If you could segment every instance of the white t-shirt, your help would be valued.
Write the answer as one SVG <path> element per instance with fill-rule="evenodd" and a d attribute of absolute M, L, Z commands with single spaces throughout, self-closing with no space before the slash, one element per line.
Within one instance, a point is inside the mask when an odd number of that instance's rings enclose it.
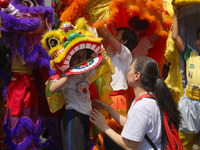
<path fill-rule="evenodd" d="M 68 110 L 68 109 L 72 109 L 76 110 L 76 111 L 86 115 L 89 115 L 89 113 L 92 109 L 90 97 L 89 84 L 88 78 L 91 76 L 93 76 L 95 73 L 95 69 L 92 70 L 87 72 L 75 75 L 74 76 L 70 81 L 66 83 L 66 85 L 62 88 L 62 92 L 67 103 L 69 104 L 64 107 Z"/>
<path fill-rule="evenodd" d="M 121 53 L 118 53 L 116 50 L 116 54 L 113 56 L 109 56 L 113 65 L 115 69 L 115 73 L 111 75 L 112 77 L 112 82 L 110 84 L 113 89 L 113 91 L 124 90 L 126 90 L 128 88 L 127 83 L 127 77 L 128 73 L 132 60 L 132 55 L 130 51 L 127 47 L 122 44 L 121 43 L 122 47 Z"/>
<path fill-rule="evenodd" d="M 153 46 L 150 41 L 148 37 L 146 36 L 144 37 L 143 37 L 139 40 L 138 44 L 132 51 L 133 58 L 136 58 L 142 56 L 146 56 L 148 54 L 148 50 L 153 47 Z"/>
<path fill-rule="evenodd" d="M 140 146 L 139 150 L 153 150 L 152 146 L 144 139 L 146 133 L 158 149 L 161 149 L 161 139 L 162 135 L 161 126 L 161 117 L 159 108 L 157 105 L 155 100 L 150 98 L 143 98 L 134 104 L 134 100 L 132 103 L 131 107 L 128 112 L 127 119 L 127 120 L 121 134 L 124 138 L 134 141 L 138 142 L 142 142 L 141 146 Z"/>

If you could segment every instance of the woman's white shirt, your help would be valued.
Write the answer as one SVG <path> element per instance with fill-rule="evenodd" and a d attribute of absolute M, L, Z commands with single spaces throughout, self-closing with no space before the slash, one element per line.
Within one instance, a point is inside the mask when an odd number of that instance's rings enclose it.
<path fill-rule="evenodd" d="M 157 105 L 155 100 L 150 98 L 143 98 L 137 102 L 133 101 L 128 113 L 127 118 L 125 125 L 121 134 L 124 138 L 134 141 L 138 142 L 142 142 L 141 146 L 140 146 L 139 150 L 153 150 L 152 146 L 147 142 L 145 138 L 144 137 L 146 133 L 152 141 L 156 146 L 159 149 L 161 149 L 161 139 L 162 135 L 161 126 L 161 122 L 160 111 Z"/>

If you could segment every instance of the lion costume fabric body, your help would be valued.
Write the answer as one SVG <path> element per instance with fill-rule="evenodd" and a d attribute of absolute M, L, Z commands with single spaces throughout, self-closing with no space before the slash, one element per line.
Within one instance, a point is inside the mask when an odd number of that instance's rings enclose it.
<path fill-rule="evenodd" d="M 42 34 L 47 31 L 53 22 L 53 9 L 44 5 L 44 0 L 39 0 L 33 1 L 29 0 L 25 1 L 15 0 L 10 1 L 13 10 L 10 12 L 5 9 L 1 9 L 0 13 L 2 26 L 1 28 L 2 34 L 2 38 L 6 46 L 10 47 L 11 51 L 11 60 L 12 64 L 11 73 L 12 78 L 10 83 L 5 81 L 5 88 L 7 84 L 9 88 L 4 90 L 4 95 L 7 99 L 7 110 L 3 126 L 6 136 L 3 143 L 11 149 L 19 150 L 24 149 L 36 149 L 43 146 L 42 145 L 40 137 L 43 128 L 47 128 L 51 131 L 56 130 L 55 126 L 52 125 L 55 120 L 50 124 L 51 128 L 46 127 L 48 121 L 47 118 L 56 116 L 51 114 L 46 101 L 45 92 L 45 81 L 55 72 L 50 68 L 50 64 L 49 62 L 50 58 L 44 49 L 42 48 L 41 43 Z M 19 55 L 27 66 L 25 69 L 20 66 L 15 66 L 20 63 L 16 59 Z M 27 72 L 26 68 L 31 68 L 32 72 L 27 74 L 25 73 Z M 28 88 L 23 92 L 24 86 L 17 86 L 20 85 L 24 85 Z M 38 118 L 40 116 L 45 116 L 46 120 Z M 35 91 L 30 91 L 31 87 L 35 87 Z M 13 14 L 12 12 L 16 12 L 18 14 Z M 54 132 L 50 132 L 51 136 Z M 46 149 L 48 145 L 44 145 Z M 56 134 L 58 135 L 58 131 Z"/>

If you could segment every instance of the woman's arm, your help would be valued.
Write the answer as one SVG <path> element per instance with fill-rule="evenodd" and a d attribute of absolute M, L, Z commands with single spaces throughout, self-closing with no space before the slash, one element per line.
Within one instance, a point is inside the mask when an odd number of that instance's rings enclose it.
<path fill-rule="evenodd" d="M 137 150 L 139 147 L 141 143 L 142 142 L 138 142 L 132 141 L 122 137 L 122 136 L 117 133 L 112 129 L 108 127 L 105 119 L 102 113 L 101 113 L 95 109 L 91 112 L 90 121 L 93 123 L 103 132 L 107 135 L 117 144 L 123 148 L 127 150 L 131 150 L 132 149 Z"/>
<path fill-rule="evenodd" d="M 109 114 L 113 117 L 116 122 L 117 120 L 117 123 L 121 125 L 123 128 L 126 122 L 126 117 L 117 112 L 113 107 L 109 106 L 109 111 L 108 109 Z"/>
<path fill-rule="evenodd" d="M 141 144 L 141 142 L 137 142 L 135 141 L 129 140 L 116 133 L 115 131 L 110 128 L 105 131 L 106 135 L 107 135 L 117 144 L 126 150 L 138 150 Z"/>
<path fill-rule="evenodd" d="M 93 108 L 97 108 L 102 109 L 108 111 L 111 116 L 116 120 L 119 125 L 124 126 L 126 121 L 126 117 L 118 113 L 114 108 L 107 104 L 99 100 L 93 100 L 92 103 Z"/>

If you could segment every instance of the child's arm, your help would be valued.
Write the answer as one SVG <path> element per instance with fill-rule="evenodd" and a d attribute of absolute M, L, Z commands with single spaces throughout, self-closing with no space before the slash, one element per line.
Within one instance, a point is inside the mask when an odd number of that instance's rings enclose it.
<path fill-rule="evenodd" d="M 105 26 L 101 26 L 103 27 L 98 28 L 97 31 L 100 37 L 101 35 L 105 40 L 111 44 L 115 51 L 119 52 L 120 54 L 121 52 L 122 47 L 121 44 L 111 33 Z M 105 49 L 107 49 L 108 45 L 107 43 L 106 48 L 105 45 L 106 44 L 102 43 L 104 45 Z"/>
<path fill-rule="evenodd" d="M 62 91 L 62 89 L 66 83 L 70 80 L 72 75 L 67 75 L 69 76 L 64 76 L 59 79 L 58 80 L 54 82 L 54 80 L 50 85 L 50 91 L 51 93 L 60 92 Z"/>
<path fill-rule="evenodd" d="M 174 5 L 174 0 L 172 2 L 172 3 L 174 11 L 173 28 L 172 26 L 172 37 L 178 50 L 182 53 L 184 51 L 185 47 L 185 43 L 181 37 L 180 38 L 179 31 L 178 20 L 178 16 L 179 12 L 177 7 L 178 6 Z"/>

